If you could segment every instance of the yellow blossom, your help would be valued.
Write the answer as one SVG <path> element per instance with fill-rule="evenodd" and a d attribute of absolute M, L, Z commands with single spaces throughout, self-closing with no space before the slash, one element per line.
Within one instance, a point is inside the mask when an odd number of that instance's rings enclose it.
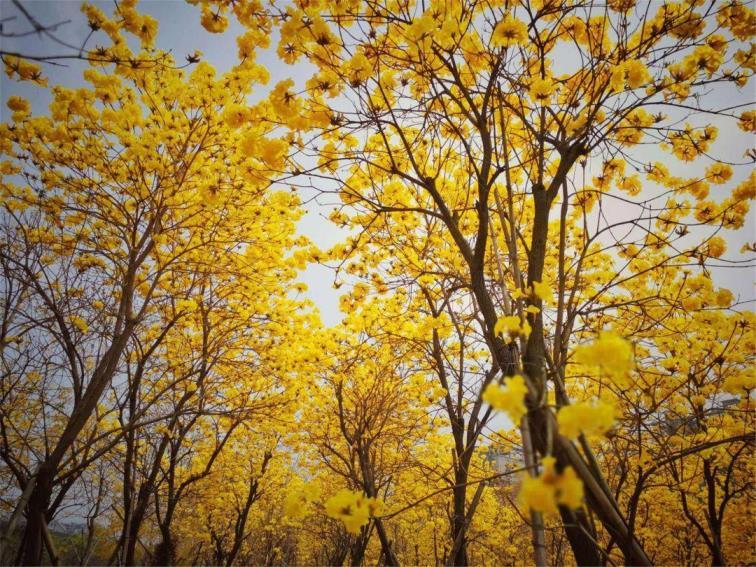
<path fill-rule="evenodd" d="M 549 101 L 554 88 L 554 86 L 551 80 L 542 78 L 536 78 L 531 83 L 529 89 L 529 96 L 535 101 L 542 104 L 547 104 Z"/>
<path fill-rule="evenodd" d="M 642 187 L 641 182 L 637 175 L 633 175 L 620 178 L 618 183 L 618 187 L 632 196 L 638 195 L 641 191 Z"/>
<path fill-rule="evenodd" d="M 503 338 L 506 343 L 512 342 L 515 338 L 520 337 L 527 338 L 531 332 L 531 328 L 528 322 L 520 319 L 519 317 L 514 315 L 499 318 L 494 327 L 494 334 Z"/>
<path fill-rule="evenodd" d="M 9 97 L 7 104 L 8 108 L 13 111 L 12 117 L 14 121 L 18 121 L 22 120 L 28 116 L 30 112 L 30 105 L 28 101 L 22 97 L 14 95 Z"/>
<path fill-rule="evenodd" d="M 213 11 L 209 5 L 203 5 L 202 9 L 201 22 L 202 26 L 208 31 L 212 33 L 222 33 L 228 26 L 228 19 L 219 12 Z"/>
<path fill-rule="evenodd" d="M 545 302 L 550 302 L 553 297 L 553 292 L 550 285 L 545 282 L 534 281 L 532 284 L 533 294 L 540 299 Z"/>
<path fill-rule="evenodd" d="M 580 433 L 593 434 L 603 434 L 611 428 L 614 422 L 614 407 L 610 404 L 599 401 L 593 402 L 580 402 L 561 408 L 557 415 L 557 419 L 560 434 L 570 439 L 576 439 Z"/>
<path fill-rule="evenodd" d="M 260 157 L 265 164 L 270 168 L 276 170 L 280 170 L 283 168 L 285 159 L 288 151 L 289 145 L 285 140 L 279 139 L 269 139 L 260 141 Z"/>
<path fill-rule="evenodd" d="M 612 331 L 602 331 L 594 342 L 578 346 L 575 350 L 575 361 L 581 364 L 599 367 L 611 377 L 619 380 L 624 379 L 633 367 L 633 353 L 632 344 Z"/>
<path fill-rule="evenodd" d="M 20 81 L 31 81 L 43 86 L 47 86 L 47 79 L 42 76 L 40 65 L 18 57 L 14 55 L 8 55 L 3 57 L 6 75 L 10 78 L 17 76 Z"/>
<path fill-rule="evenodd" d="M 303 486 L 301 490 L 294 490 L 288 493 L 284 501 L 284 513 L 287 517 L 295 519 L 302 519 L 307 513 L 307 505 L 311 502 L 318 499 L 320 494 L 318 487 L 312 483 L 308 483 Z"/>
<path fill-rule="evenodd" d="M 741 129 L 747 132 L 756 132 L 756 111 L 752 110 L 748 110 L 741 113 L 738 124 Z"/>
<path fill-rule="evenodd" d="M 518 495 L 521 505 L 534 511 L 549 514 L 555 514 L 558 510 L 556 502 L 556 498 L 555 491 L 553 486 L 545 483 L 541 477 L 534 477 L 526 476 L 522 481 L 521 487 Z"/>
<path fill-rule="evenodd" d="M 614 92 L 623 91 L 626 85 L 632 89 L 644 86 L 651 80 L 651 76 L 645 64 L 637 60 L 627 60 L 616 66 L 612 69 L 609 84 L 612 91 Z"/>
<path fill-rule="evenodd" d="M 503 385 L 493 382 L 488 384 L 482 395 L 482 400 L 489 404 L 495 409 L 506 412 L 509 417 L 514 424 L 519 424 L 520 420 L 527 410 L 525 403 L 525 396 L 527 392 L 527 388 L 524 378 L 520 375 L 515 375 L 506 379 Z"/>
<path fill-rule="evenodd" d="M 727 246 L 726 242 L 723 238 L 718 236 L 714 236 L 707 241 L 706 247 L 707 255 L 711 257 L 718 258 L 722 256 L 726 252 Z"/>
<path fill-rule="evenodd" d="M 651 80 L 651 76 L 645 64 L 638 60 L 629 60 L 624 63 L 626 79 L 627 83 L 630 88 L 638 88 L 643 86 Z"/>
<path fill-rule="evenodd" d="M 544 470 L 537 476 L 526 476 L 523 480 L 518 496 L 521 505 L 533 511 L 549 514 L 557 514 L 559 505 L 573 509 L 580 508 L 583 497 L 583 486 L 572 467 L 565 467 L 561 473 L 557 473 L 555 467 L 555 459 L 551 457 L 545 457 L 542 462 Z"/>
<path fill-rule="evenodd" d="M 584 493 L 583 485 L 572 467 L 568 466 L 563 470 L 561 475 L 557 479 L 557 499 L 560 504 L 572 509 L 576 509 L 581 506 Z"/>
<path fill-rule="evenodd" d="M 340 520 L 344 523 L 346 529 L 349 533 L 358 534 L 361 528 L 369 522 L 370 517 L 379 514 L 383 508 L 383 502 L 376 498 L 369 498 L 362 493 L 346 489 L 342 489 L 326 501 L 325 508 L 326 513 L 329 517 Z"/>
<path fill-rule="evenodd" d="M 527 26 L 521 21 L 508 14 L 504 19 L 497 24 L 491 36 L 491 43 L 495 46 L 507 47 L 524 43 L 528 39 L 527 30 Z"/>
<path fill-rule="evenodd" d="M 706 169 L 706 177 L 710 179 L 713 183 L 722 184 L 728 181 L 733 176 L 733 170 L 728 164 L 716 163 Z"/>
<path fill-rule="evenodd" d="M 520 288 L 513 290 L 511 293 L 511 297 L 516 300 L 524 296 L 525 294 Z"/>
<path fill-rule="evenodd" d="M 86 333 L 89 329 L 88 325 L 84 319 L 79 316 L 75 315 L 70 318 L 72 324 L 82 333 Z"/>
<path fill-rule="evenodd" d="M 722 288 L 717 291 L 715 298 L 715 302 L 717 306 L 722 307 L 729 307 L 732 303 L 734 298 L 733 294 L 729 289 Z"/>
<path fill-rule="evenodd" d="M 743 390 L 752 390 L 756 385 L 756 379 L 752 372 L 739 372 L 731 375 L 726 378 L 722 386 L 722 389 L 727 392 L 733 394 L 743 394 Z"/>

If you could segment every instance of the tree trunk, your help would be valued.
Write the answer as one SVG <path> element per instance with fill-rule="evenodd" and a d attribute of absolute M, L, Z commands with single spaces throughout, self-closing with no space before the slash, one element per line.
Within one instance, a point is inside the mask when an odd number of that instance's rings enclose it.
<path fill-rule="evenodd" d="M 651 563 L 638 541 L 630 532 L 612 495 L 606 493 L 580 454 L 571 443 L 556 433 L 558 429 L 554 415 L 541 403 L 545 385 L 542 360 L 544 354 L 542 320 L 540 314 L 532 320 L 533 329 L 523 359 L 529 384 L 529 393 L 527 399 L 531 433 L 536 450 L 542 455 L 547 455 L 552 448 L 558 467 L 572 466 L 585 486 L 586 500 L 608 532 L 615 536 L 628 564 L 645 566 Z M 496 309 L 486 285 L 486 278 L 482 259 L 473 258 L 470 264 L 471 285 L 489 334 L 488 341 L 492 355 L 505 376 L 515 374 L 518 369 L 518 359 L 514 344 L 507 345 L 492 334 L 497 320 Z M 547 191 L 541 186 L 533 187 L 534 213 L 533 233 L 528 268 L 528 283 L 541 280 L 548 234 L 548 213 L 555 191 Z M 565 525 L 576 560 L 592 565 L 600 564 L 601 559 L 595 543 L 582 529 Z M 587 551 L 593 547 L 593 554 Z"/>
<path fill-rule="evenodd" d="M 399 567 L 399 563 L 391 547 L 391 543 L 385 530 L 385 527 L 380 517 L 375 520 L 376 529 L 378 533 L 382 548 L 382 552 L 385 559 L 385 564 L 389 567 Z"/>
<path fill-rule="evenodd" d="M 53 482 L 61 462 L 68 451 L 73 445 L 92 414 L 104 391 L 116 371 L 118 362 L 134 327 L 133 321 L 126 324 L 120 334 L 116 336 L 94 371 L 89 385 L 80 403 L 76 404 L 54 449 L 39 467 L 35 484 L 27 506 L 27 523 L 24 532 L 24 546 L 20 564 L 29 565 L 37 565 L 41 564 L 44 541 L 42 522 L 49 520 L 54 511 L 49 509 L 53 488 Z"/>
<path fill-rule="evenodd" d="M 52 475 L 49 468 L 42 466 L 38 471 L 35 484 L 26 507 L 26 526 L 24 532 L 23 546 L 19 564 L 36 566 L 41 565 L 44 546 L 43 524 L 46 519 L 52 493 Z"/>
<path fill-rule="evenodd" d="M 155 550 L 152 564 L 156 566 L 169 566 L 175 564 L 175 543 L 169 525 L 160 525 L 161 536 L 161 540 Z"/>
<path fill-rule="evenodd" d="M 565 532 L 577 564 L 581 566 L 593 566 L 602 565 L 602 557 L 599 549 L 595 543 L 597 535 L 586 514 L 583 510 L 571 510 L 564 507 L 560 507 L 560 512 Z"/>
<path fill-rule="evenodd" d="M 455 486 L 453 492 L 453 504 L 454 508 L 452 542 L 460 541 L 455 554 L 451 560 L 451 565 L 458 566 L 468 566 L 466 530 L 466 491 L 467 475 L 466 470 L 462 470 L 460 462 L 457 472 L 455 470 Z"/>
<path fill-rule="evenodd" d="M 713 553 L 712 560 L 712 567 L 725 567 L 726 563 L 722 550 L 721 545 L 715 545 L 713 549 L 712 548 Z"/>
<path fill-rule="evenodd" d="M 364 556 L 369 539 L 369 529 L 364 527 L 360 534 L 356 539 L 350 549 L 350 565 L 353 567 L 357 567 L 362 565 L 364 560 Z"/>
<path fill-rule="evenodd" d="M 123 565 L 132 566 L 136 564 L 136 550 L 140 528 L 146 513 L 146 505 L 138 505 L 132 513 L 127 525 L 124 529 L 124 536 Z"/>

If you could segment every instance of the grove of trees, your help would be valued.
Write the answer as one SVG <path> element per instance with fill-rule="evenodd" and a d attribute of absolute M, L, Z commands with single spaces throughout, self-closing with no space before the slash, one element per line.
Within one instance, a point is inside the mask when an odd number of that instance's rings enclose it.
<path fill-rule="evenodd" d="M 181 61 L 159 35 L 160 23 L 134 0 L 81 5 L 89 33 L 79 46 L 61 40 L 30 3 L 14 0 L 3 5 L 21 32 L 0 29 L 3 42 L 28 34 L 47 39 L 53 50 L 43 55 L 0 46 L 6 85 L 21 83 L 34 97 L 5 96 L 0 141 L 0 560 L 3 564 L 422 565 L 747 565 L 756 563 L 754 452 L 754 218 L 748 207 L 756 196 L 754 88 L 756 13 L 742 0 L 189 0 L 191 16 L 216 40 L 237 34 L 220 72 L 197 51 Z M 330 276 L 339 301 L 338 323 L 325 324 L 319 297 L 307 287 L 311 265 Z M 301 220 L 315 206 L 322 231 L 341 235 L 335 246 L 319 247 L 300 230 Z M 58 81 L 61 63 L 82 68 L 77 87 Z"/>

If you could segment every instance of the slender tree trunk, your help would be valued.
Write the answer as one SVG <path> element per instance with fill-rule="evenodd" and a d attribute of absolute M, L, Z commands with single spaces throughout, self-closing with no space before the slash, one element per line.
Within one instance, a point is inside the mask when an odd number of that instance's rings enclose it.
<path fill-rule="evenodd" d="M 455 554 L 451 559 L 451 564 L 455 566 L 466 566 L 468 563 L 466 529 L 466 505 L 467 471 L 463 468 L 460 462 L 455 473 L 455 486 L 453 492 L 453 505 L 454 509 L 452 541 L 460 541 Z"/>
<path fill-rule="evenodd" d="M 41 524 L 55 511 L 49 509 L 53 488 L 53 482 L 64 456 L 73 445 L 92 414 L 103 393 L 116 371 L 119 360 L 134 327 L 134 321 L 127 323 L 111 344 L 93 373 L 90 383 L 79 404 L 75 405 L 70 417 L 54 449 L 39 467 L 36 481 L 27 505 L 27 522 L 25 530 L 25 541 L 20 563 L 26 565 L 39 565 L 42 561 L 44 538 Z"/>
<path fill-rule="evenodd" d="M 531 432 L 536 450 L 542 455 L 548 454 L 549 445 L 548 438 L 551 430 L 553 450 L 559 467 L 572 466 L 585 485 L 587 501 L 608 531 L 615 536 L 628 564 L 645 566 L 652 564 L 637 540 L 630 534 L 626 524 L 619 512 L 612 495 L 606 493 L 596 480 L 583 458 L 569 441 L 558 435 L 553 435 L 557 430 L 556 419 L 547 408 L 541 407 L 539 401 L 531 397 L 527 400 L 530 412 Z M 473 290 L 489 329 L 493 329 L 496 321 L 495 307 L 485 287 L 484 273 L 473 270 L 472 277 Z M 505 375 L 511 375 L 516 371 L 517 365 L 516 355 L 511 345 L 506 345 L 500 340 L 491 338 L 492 353 Z M 600 564 L 600 558 L 594 542 L 580 528 L 572 530 L 571 544 L 576 557 L 586 557 L 588 549 L 594 548 L 593 559 L 582 564 L 593 565 Z"/>
<path fill-rule="evenodd" d="M 38 471 L 35 484 L 26 507 L 26 526 L 24 532 L 23 548 L 20 558 L 20 565 L 41 565 L 44 546 L 43 524 L 49 507 L 52 494 L 52 475 L 49 468 L 42 466 Z"/>
<path fill-rule="evenodd" d="M 128 524 L 124 529 L 125 534 L 122 565 L 131 566 L 136 564 L 136 550 L 140 528 L 145 517 L 148 500 L 144 500 L 139 497 L 138 502 L 129 519 Z"/>
<path fill-rule="evenodd" d="M 532 539 L 535 563 L 537 567 L 545 567 L 548 563 L 548 554 L 546 548 L 542 513 L 531 511 L 531 523 Z M 527 475 L 536 476 L 536 464 L 532 441 L 530 433 L 528 418 L 523 418 L 521 425 L 521 432 L 525 465 L 528 469 Z"/>
<path fill-rule="evenodd" d="M 715 545 L 712 550 L 713 554 L 712 559 L 712 567 L 722 567 L 726 566 L 726 562 L 722 550 L 721 545 Z"/>
<path fill-rule="evenodd" d="M 542 330 L 542 320 L 539 316 L 532 319 L 533 330 L 523 360 L 531 387 L 527 401 L 529 412 L 530 428 L 535 449 L 542 455 L 553 453 L 557 460 L 557 467 L 572 466 L 585 486 L 586 500 L 610 534 L 615 536 L 628 564 L 646 566 L 652 564 L 637 540 L 630 532 L 626 523 L 622 517 L 614 497 L 606 492 L 576 448 L 567 440 L 557 434 L 556 420 L 551 411 L 543 406 L 542 397 L 545 385 L 542 358 L 544 354 Z M 532 239 L 528 269 L 528 283 L 541 280 L 544 263 L 548 232 L 548 211 L 556 191 L 547 191 L 541 186 L 533 188 L 535 210 Z M 470 270 L 472 289 L 489 332 L 494 328 L 497 318 L 495 306 L 487 288 L 483 262 L 472 257 L 470 264 Z M 576 559 L 581 565 L 596 565 L 601 563 L 601 558 L 595 542 L 583 529 L 574 525 L 564 525 Z M 492 354 L 504 375 L 512 375 L 518 370 L 517 354 L 513 346 L 504 344 L 500 339 L 490 336 L 489 341 Z M 559 171 L 553 186 L 559 187 Z M 456 238 L 464 245 L 463 238 L 459 234 Z"/>
<path fill-rule="evenodd" d="M 377 518 L 375 521 L 376 529 L 381 543 L 383 555 L 385 559 L 385 564 L 389 567 L 399 567 L 399 563 L 392 549 L 390 541 L 386 532 L 385 527 L 381 519 Z"/>
<path fill-rule="evenodd" d="M 175 564 L 175 544 L 169 523 L 160 525 L 161 536 L 161 540 L 157 547 L 156 547 L 152 563 L 156 566 L 169 566 Z"/>
<path fill-rule="evenodd" d="M 43 516 L 41 528 L 42 527 L 43 540 L 50 560 L 50 564 L 56 567 L 59 565 L 59 559 L 57 551 L 45 518 Z"/>
<path fill-rule="evenodd" d="M 21 496 L 20 500 L 17 502 L 16 507 L 10 517 L 0 540 L 0 564 L 5 565 L 6 558 L 10 562 L 10 557 L 8 551 L 8 545 L 16 530 L 16 526 L 19 519 L 23 514 L 27 506 L 36 482 L 36 474 L 28 479 Z M 17 554 L 14 563 L 19 563 L 25 540 L 22 539 L 17 550 Z"/>
<path fill-rule="evenodd" d="M 359 535 L 355 538 L 354 542 L 350 547 L 350 564 L 354 567 L 363 565 L 365 553 L 372 534 L 372 525 L 370 523 L 362 528 Z"/>

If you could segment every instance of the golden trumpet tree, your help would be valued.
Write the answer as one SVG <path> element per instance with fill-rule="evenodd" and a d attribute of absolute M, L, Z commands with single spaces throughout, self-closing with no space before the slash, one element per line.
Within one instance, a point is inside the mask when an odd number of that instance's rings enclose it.
<path fill-rule="evenodd" d="M 472 0 L 294 0 L 290 2 L 195 0 L 175 8 L 211 34 L 238 33 L 220 73 L 196 51 L 182 70 L 157 34 L 158 21 L 124 0 L 108 15 L 95 5 L 81 8 L 93 34 L 107 44 L 68 55 L 84 68 L 78 86 L 64 87 L 41 65 L 58 59 L 0 50 L 6 75 L 49 97 L 48 111 L 38 111 L 36 98 L 8 97 L 9 118 L 0 125 L 0 271 L 0 503 L 9 516 L 0 544 L 0 560 L 25 564 L 65 562 L 360 565 L 753 564 L 754 317 L 737 270 L 753 267 L 750 202 L 756 194 L 752 84 L 756 14 L 741 0 Z M 330 328 L 322 325 L 298 273 L 310 263 L 332 274 L 342 319 Z M 304 212 L 325 212 L 317 227 L 341 228 L 342 240 L 317 251 L 303 235 L 314 215 L 298 226 Z M 82 509 L 87 532 L 75 541 L 49 527 L 69 509 Z M 13 4 L 31 25 L 38 21 L 22 3 Z"/>
<path fill-rule="evenodd" d="M 301 305 L 288 298 L 296 268 L 289 251 L 298 242 L 294 234 L 298 202 L 290 193 L 268 189 L 272 156 L 265 148 L 278 147 L 259 120 L 240 132 L 229 129 L 229 108 L 245 99 L 254 84 L 267 80 L 266 70 L 252 62 L 225 75 L 217 75 L 210 65 L 201 62 L 190 74 L 167 65 L 114 65 L 93 61 L 83 74 L 90 86 L 74 89 L 52 86 L 49 114 L 32 115 L 27 102 L 11 98 L 12 122 L 2 124 L 2 258 L 5 281 L 3 320 L 3 461 L 23 496 L 16 507 L 27 516 L 21 562 L 34 565 L 42 560 L 43 535 L 81 470 L 100 454 L 94 424 L 113 411 L 102 403 L 107 389 L 121 391 L 127 366 L 124 354 L 165 355 L 166 393 L 156 404 L 178 412 L 182 409 L 171 402 L 202 388 L 202 375 L 224 350 L 219 364 L 228 380 L 223 395 L 234 402 L 254 396 L 248 391 L 259 375 L 284 376 L 294 371 L 293 349 L 278 359 L 292 313 Z M 125 35 L 140 35 L 142 51 L 151 53 L 151 37 L 142 36 L 121 18 L 111 20 L 92 7 L 100 19 L 121 59 L 130 53 Z M 200 345 L 204 325 L 224 332 L 226 344 Z M 245 332 L 255 332 L 255 338 L 245 341 L 235 335 L 242 321 Z M 138 426 L 139 415 L 127 415 L 124 431 Z"/>

